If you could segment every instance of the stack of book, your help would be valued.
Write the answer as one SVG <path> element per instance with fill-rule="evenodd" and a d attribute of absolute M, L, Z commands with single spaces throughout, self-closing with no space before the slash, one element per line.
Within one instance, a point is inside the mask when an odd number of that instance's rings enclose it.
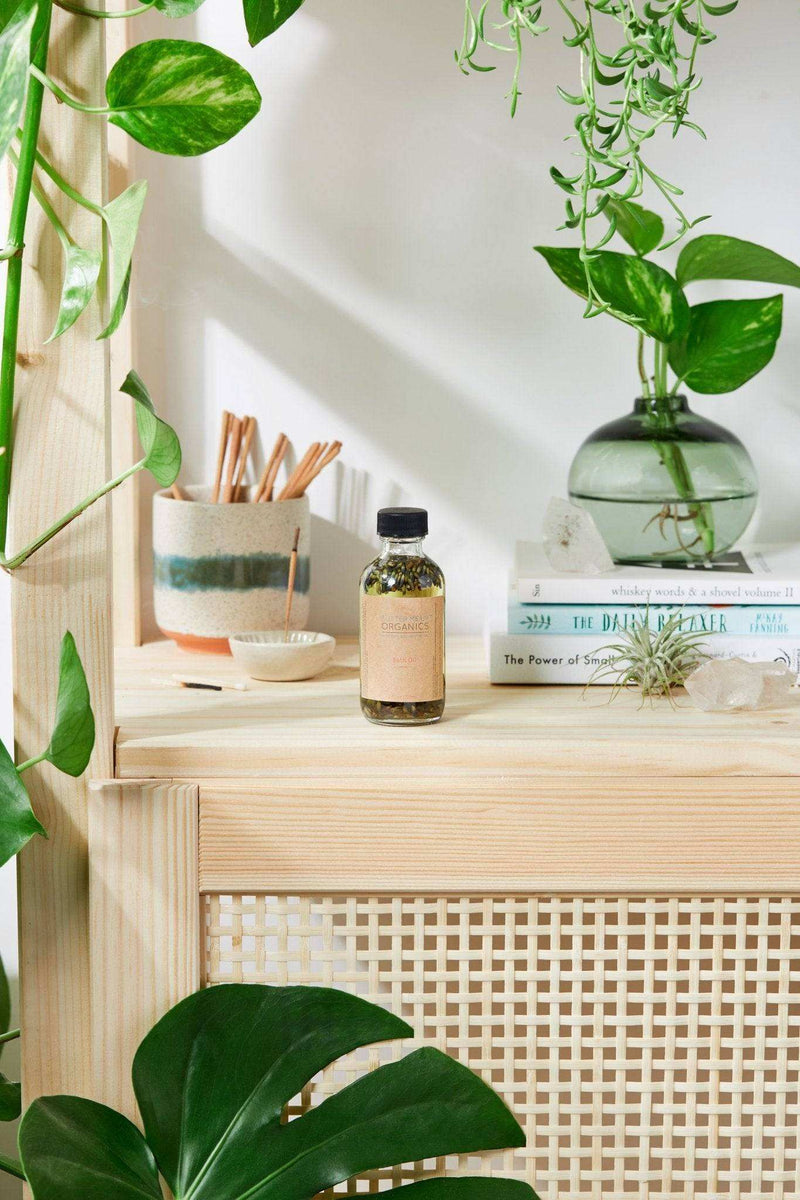
<path fill-rule="evenodd" d="M 618 641 L 621 632 L 645 620 L 656 630 L 676 611 L 680 611 L 684 629 L 709 633 L 706 652 L 713 657 L 737 656 L 755 661 L 780 660 L 800 673 L 800 546 L 786 546 L 730 552 L 709 563 L 619 567 L 596 576 L 554 572 L 541 546 L 520 541 L 509 591 L 504 630 L 489 633 L 490 680 L 501 684 L 585 684 L 608 658 L 608 645 Z"/>

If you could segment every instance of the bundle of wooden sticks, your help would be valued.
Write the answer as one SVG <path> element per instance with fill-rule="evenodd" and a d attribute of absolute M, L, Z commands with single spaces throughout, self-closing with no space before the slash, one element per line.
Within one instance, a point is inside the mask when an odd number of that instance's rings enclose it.
<path fill-rule="evenodd" d="M 258 482 L 253 489 L 250 498 L 254 502 L 282 501 L 301 497 L 311 483 L 338 455 L 342 447 L 340 440 L 329 443 L 313 442 L 297 465 L 276 497 L 275 486 L 279 469 L 289 449 L 289 439 L 280 432 Z M 238 417 L 224 410 L 211 503 L 238 502 L 244 498 L 244 478 L 257 427 L 256 417 L 247 416 Z M 178 499 L 190 499 L 177 485 L 173 485 L 172 494 Z"/>

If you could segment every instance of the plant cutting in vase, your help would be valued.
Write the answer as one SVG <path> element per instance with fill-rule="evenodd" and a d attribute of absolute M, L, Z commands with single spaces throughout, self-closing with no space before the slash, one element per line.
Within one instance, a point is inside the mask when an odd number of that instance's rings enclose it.
<path fill-rule="evenodd" d="M 133 1084 L 145 1134 L 114 1109 L 76 1096 L 50 1096 L 33 1101 L 20 1126 L 18 1175 L 28 1181 L 36 1200 L 162 1200 L 161 1178 L 177 1200 L 307 1200 L 359 1173 L 412 1161 L 524 1145 L 524 1132 L 500 1098 L 467 1068 L 437 1050 L 426 1047 L 368 1073 L 294 1120 L 283 1120 L 285 1107 L 318 1072 L 341 1056 L 368 1044 L 410 1036 L 409 1025 L 380 1007 L 336 989 L 230 984 L 199 991 L 172 1008 L 142 1041 L 133 1061 Z M 418 1200 L 537 1200 L 525 1182 L 496 1178 L 437 1178 L 389 1189 L 380 1195 Z"/>
<path fill-rule="evenodd" d="M 800 286 L 800 266 L 756 243 L 719 235 L 702 235 L 683 245 L 674 275 L 646 257 L 662 243 L 664 228 L 661 218 L 632 202 L 614 201 L 607 214 L 634 254 L 600 250 L 592 255 L 593 288 L 604 312 L 635 328 L 641 393 L 632 416 L 599 428 L 581 447 L 570 471 L 570 497 L 590 510 L 617 561 L 684 560 L 707 557 L 731 547 L 746 528 L 758 498 L 755 471 L 743 444 L 726 430 L 689 412 L 681 388 L 708 395 L 728 393 L 742 386 L 770 362 L 782 328 L 782 295 L 753 299 L 717 300 L 690 305 L 684 288 L 699 280 L 745 280 L 781 286 Z M 579 248 L 538 247 L 538 251 L 561 281 L 585 300 L 589 294 Z"/>
<path fill-rule="evenodd" d="M 691 99 L 702 83 L 697 71 L 700 52 L 717 38 L 709 23 L 734 11 L 739 0 L 711 4 L 708 0 L 484 0 L 476 13 L 471 0 L 466 0 L 463 41 L 454 58 L 463 73 L 492 71 L 496 68 L 475 61 L 479 46 L 510 54 L 515 63 L 510 94 L 512 117 L 519 101 L 524 38 L 549 32 L 541 17 L 561 19 L 567 30 L 562 41 L 578 55 L 578 86 L 557 89 L 560 97 L 575 113 L 570 140 L 577 143 L 578 171 L 550 167 L 551 180 L 567 194 L 565 227 L 577 229 L 580 237 L 580 261 L 586 284 L 587 317 L 604 311 L 604 300 L 594 281 L 594 254 L 612 238 L 616 224 L 615 202 L 640 198 L 646 184 L 658 191 L 678 222 L 676 231 L 661 248 L 679 240 L 704 217 L 689 219 L 678 202 L 683 190 L 657 172 L 648 159 L 653 137 L 661 127 L 670 130 L 674 138 L 682 128 L 706 136 L 688 116 Z M 596 240 L 593 231 L 598 220 L 602 228 Z M 603 214 L 612 218 L 608 228 Z"/>

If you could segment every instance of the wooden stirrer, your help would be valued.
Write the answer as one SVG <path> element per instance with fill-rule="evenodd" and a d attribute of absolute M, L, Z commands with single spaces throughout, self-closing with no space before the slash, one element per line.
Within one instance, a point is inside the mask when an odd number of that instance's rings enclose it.
<path fill-rule="evenodd" d="M 313 470 L 307 474 L 303 482 L 303 488 L 301 494 L 307 490 L 309 486 L 317 477 L 325 467 L 329 465 L 338 455 L 342 448 L 342 443 L 336 440 L 330 447 L 325 455 L 319 459 Z"/>
<path fill-rule="evenodd" d="M 214 486 L 212 491 L 211 500 L 212 503 L 217 503 L 219 499 L 224 463 L 228 442 L 232 414 L 225 409 L 222 414 L 222 425 L 218 453 Z"/>
<path fill-rule="evenodd" d="M 279 433 L 269 459 L 266 464 L 253 495 L 253 500 L 257 502 L 271 498 L 270 493 L 281 462 L 288 447 L 288 440 L 284 433 Z"/>
<path fill-rule="evenodd" d="M 246 416 L 244 420 L 244 434 L 234 488 L 233 501 L 238 502 L 240 498 L 243 484 L 243 479 L 257 425 L 256 417 Z"/>
<path fill-rule="evenodd" d="M 175 500 L 190 501 L 191 497 L 179 486 L 177 482 L 173 482 L 170 489 L 171 494 Z"/>
<path fill-rule="evenodd" d="M 242 420 L 234 416 L 232 420 L 230 443 L 225 485 L 223 496 L 223 501 L 227 503 L 231 502 L 233 498 L 234 485 L 233 480 L 240 449 L 242 436 Z"/>
<path fill-rule="evenodd" d="M 278 497 L 279 501 L 286 500 L 292 497 L 298 482 L 303 475 L 311 459 L 319 450 L 319 443 L 315 442 L 309 448 L 306 453 L 298 464 Z"/>
<path fill-rule="evenodd" d="M 293 546 L 290 558 L 285 617 L 283 641 L 288 642 L 289 627 L 295 583 L 299 542 L 300 536 L 300 527 L 296 527 Z"/>

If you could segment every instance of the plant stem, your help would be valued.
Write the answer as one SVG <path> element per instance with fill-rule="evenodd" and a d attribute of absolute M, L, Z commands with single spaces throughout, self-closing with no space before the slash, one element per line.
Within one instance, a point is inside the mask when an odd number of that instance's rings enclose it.
<path fill-rule="evenodd" d="M 3 1034 L 0 1034 L 0 1044 L 4 1044 L 17 1039 L 20 1037 L 20 1028 L 10 1030 Z"/>
<path fill-rule="evenodd" d="M 16 766 L 17 773 L 21 773 L 44 761 L 47 756 L 45 751 L 43 753 Z M 3 1040 L 0 1036 L 0 1044 Z"/>
<path fill-rule="evenodd" d="M 29 81 L 24 124 L 20 147 L 19 164 L 12 203 L 9 227 L 8 246 L 17 248 L 20 252 L 9 258 L 0 364 L 0 553 L 6 549 L 9 499 L 12 461 L 12 430 L 23 259 L 22 253 L 43 101 L 43 87 L 35 77 Z M 40 40 L 31 66 L 46 70 L 52 8 L 49 0 L 43 0 L 46 14 Z"/>
<path fill-rule="evenodd" d="M 4 1155 L 0 1155 L 0 1170 L 1 1170 L 21 1180 L 26 1181 L 26 1177 L 21 1163 L 17 1160 L 9 1158 Z"/>
<path fill-rule="evenodd" d="M 113 490 L 138 471 L 144 469 L 146 460 L 142 459 L 100 487 L 66 513 L 33 541 L 9 559 L 0 558 L 0 566 L 8 572 L 15 570 L 93 504 Z"/>
<path fill-rule="evenodd" d="M 154 6 L 157 0 L 152 0 L 137 7 L 117 11 L 101 10 L 92 10 L 70 2 L 70 0 L 54 0 L 58 7 L 71 13 L 96 19 L 115 19 L 133 17 L 146 12 Z"/>
<path fill-rule="evenodd" d="M 650 398 L 650 387 L 646 367 L 644 355 L 645 343 L 645 334 L 639 330 L 637 340 L 637 361 L 638 369 L 642 385 L 643 394 L 645 398 Z"/>
<path fill-rule="evenodd" d="M 102 207 L 84 196 L 67 181 L 47 159 L 41 152 L 37 150 L 36 157 L 37 164 L 50 178 L 65 195 L 79 205 L 103 219 L 106 215 Z"/>
<path fill-rule="evenodd" d="M 78 111 L 92 115 L 108 115 L 115 110 L 107 106 L 92 106 L 84 104 L 73 97 L 63 89 L 40 68 L 35 61 L 31 63 L 30 72 L 32 78 L 50 90 L 59 100 Z"/>
<path fill-rule="evenodd" d="M 715 547 L 715 535 L 712 509 L 708 503 L 696 499 L 692 476 L 681 447 L 674 440 L 660 440 L 657 430 L 664 434 L 673 427 L 672 412 L 658 404 L 666 394 L 657 391 L 655 402 L 656 407 L 651 419 L 655 434 L 652 444 L 669 475 L 677 494 L 686 505 L 706 555 L 713 555 Z M 658 387 L 658 367 L 655 381 Z M 660 343 L 656 343 L 657 352 Z"/>

